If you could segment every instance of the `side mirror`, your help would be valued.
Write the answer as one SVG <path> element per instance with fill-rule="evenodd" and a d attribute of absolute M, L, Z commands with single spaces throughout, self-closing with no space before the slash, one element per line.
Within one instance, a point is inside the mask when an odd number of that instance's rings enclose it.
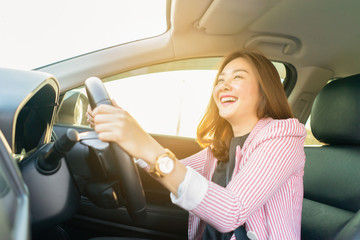
<path fill-rule="evenodd" d="M 75 91 L 74 92 L 73 90 L 66 93 L 59 108 L 57 116 L 56 123 L 71 125 L 81 125 L 86 126 L 88 125 L 87 120 L 86 113 L 89 102 L 87 96 L 81 92 Z"/>

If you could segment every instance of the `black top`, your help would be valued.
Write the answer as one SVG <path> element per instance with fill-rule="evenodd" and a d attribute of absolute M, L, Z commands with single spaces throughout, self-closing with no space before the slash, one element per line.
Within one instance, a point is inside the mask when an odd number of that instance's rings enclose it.
<path fill-rule="evenodd" d="M 235 165 L 235 161 L 236 147 L 239 146 L 242 148 L 249 134 L 245 134 L 247 135 L 232 138 L 231 143 L 230 141 L 229 156 L 229 161 L 223 162 L 225 161 L 219 161 L 217 166 L 214 172 L 212 179 L 213 182 L 216 183 L 221 186 L 226 187 L 229 182 L 230 182 Z"/>
<path fill-rule="evenodd" d="M 221 186 L 226 187 L 229 182 L 230 182 L 235 165 L 236 146 L 240 146 L 242 148 L 246 140 L 250 133 L 246 134 L 247 135 L 232 138 L 230 143 L 229 154 L 229 161 L 223 162 L 225 161 L 219 161 L 217 166 L 214 172 L 212 179 L 213 182 Z M 224 233 L 220 233 L 214 228 L 210 225 L 206 223 L 204 232 L 202 240 L 216 239 L 219 240 L 226 240 L 230 239 L 234 232 Z M 247 239 L 246 236 L 246 232 L 243 226 L 240 226 L 241 230 L 244 235 L 243 239 Z"/>

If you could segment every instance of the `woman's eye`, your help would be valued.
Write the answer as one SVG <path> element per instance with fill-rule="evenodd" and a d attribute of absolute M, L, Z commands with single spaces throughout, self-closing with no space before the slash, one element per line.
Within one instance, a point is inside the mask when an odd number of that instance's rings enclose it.
<path fill-rule="evenodd" d="M 244 77 L 240 75 L 236 75 L 235 74 L 234 79 L 240 79 L 238 78 L 242 79 Z"/>
<path fill-rule="evenodd" d="M 218 79 L 217 84 L 219 84 L 225 81 L 222 79 Z"/>

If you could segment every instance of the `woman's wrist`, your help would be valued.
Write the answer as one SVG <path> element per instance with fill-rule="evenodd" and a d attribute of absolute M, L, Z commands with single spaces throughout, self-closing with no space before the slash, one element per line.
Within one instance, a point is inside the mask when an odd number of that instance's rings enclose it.
<path fill-rule="evenodd" d="M 149 149 L 150 150 L 143 149 L 146 154 L 144 154 L 144 158 L 143 159 L 149 166 L 149 173 L 153 176 L 159 181 L 171 192 L 176 195 L 177 195 L 177 190 L 179 185 L 183 180 L 187 171 L 186 167 L 180 162 L 179 161 L 175 159 L 173 169 L 174 170 L 169 173 L 164 175 L 160 177 L 156 174 L 154 174 L 154 169 L 156 162 L 157 159 L 161 156 L 166 155 L 166 151 L 164 147 L 163 147 L 158 143 L 154 140 L 157 144 L 152 145 L 151 150 Z"/>
<path fill-rule="evenodd" d="M 175 195 L 177 196 L 178 192 L 178 188 L 181 183 L 184 179 L 187 171 L 187 168 L 181 162 L 177 161 L 175 163 L 175 167 L 174 171 L 170 174 L 161 178 L 160 177 L 160 182 L 171 192 Z"/>
<path fill-rule="evenodd" d="M 150 149 L 152 150 L 147 151 L 145 155 L 147 155 L 142 159 L 144 160 L 152 167 L 153 167 L 155 163 L 157 158 L 163 154 L 165 153 L 165 148 L 163 148 L 159 143 L 158 145 L 157 141 L 153 148 Z"/>

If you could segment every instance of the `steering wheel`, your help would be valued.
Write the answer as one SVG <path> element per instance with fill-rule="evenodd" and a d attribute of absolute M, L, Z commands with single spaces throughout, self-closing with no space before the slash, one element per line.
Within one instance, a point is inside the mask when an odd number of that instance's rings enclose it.
<path fill-rule="evenodd" d="M 112 142 L 110 142 L 108 148 L 111 158 L 107 157 L 105 160 L 110 168 L 110 172 L 107 172 L 108 177 L 114 179 L 119 179 L 122 193 L 126 202 L 126 207 L 129 214 L 135 222 L 140 222 L 146 218 L 146 203 L 145 196 L 139 174 L 138 170 L 132 157 L 117 144 Z M 85 81 L 85 87 L 91 108 L 93 109 L 97 106 L 104 104 L 112 105 L 110 98 L 105 87 L 100 79 L 92 76 Z"/>

